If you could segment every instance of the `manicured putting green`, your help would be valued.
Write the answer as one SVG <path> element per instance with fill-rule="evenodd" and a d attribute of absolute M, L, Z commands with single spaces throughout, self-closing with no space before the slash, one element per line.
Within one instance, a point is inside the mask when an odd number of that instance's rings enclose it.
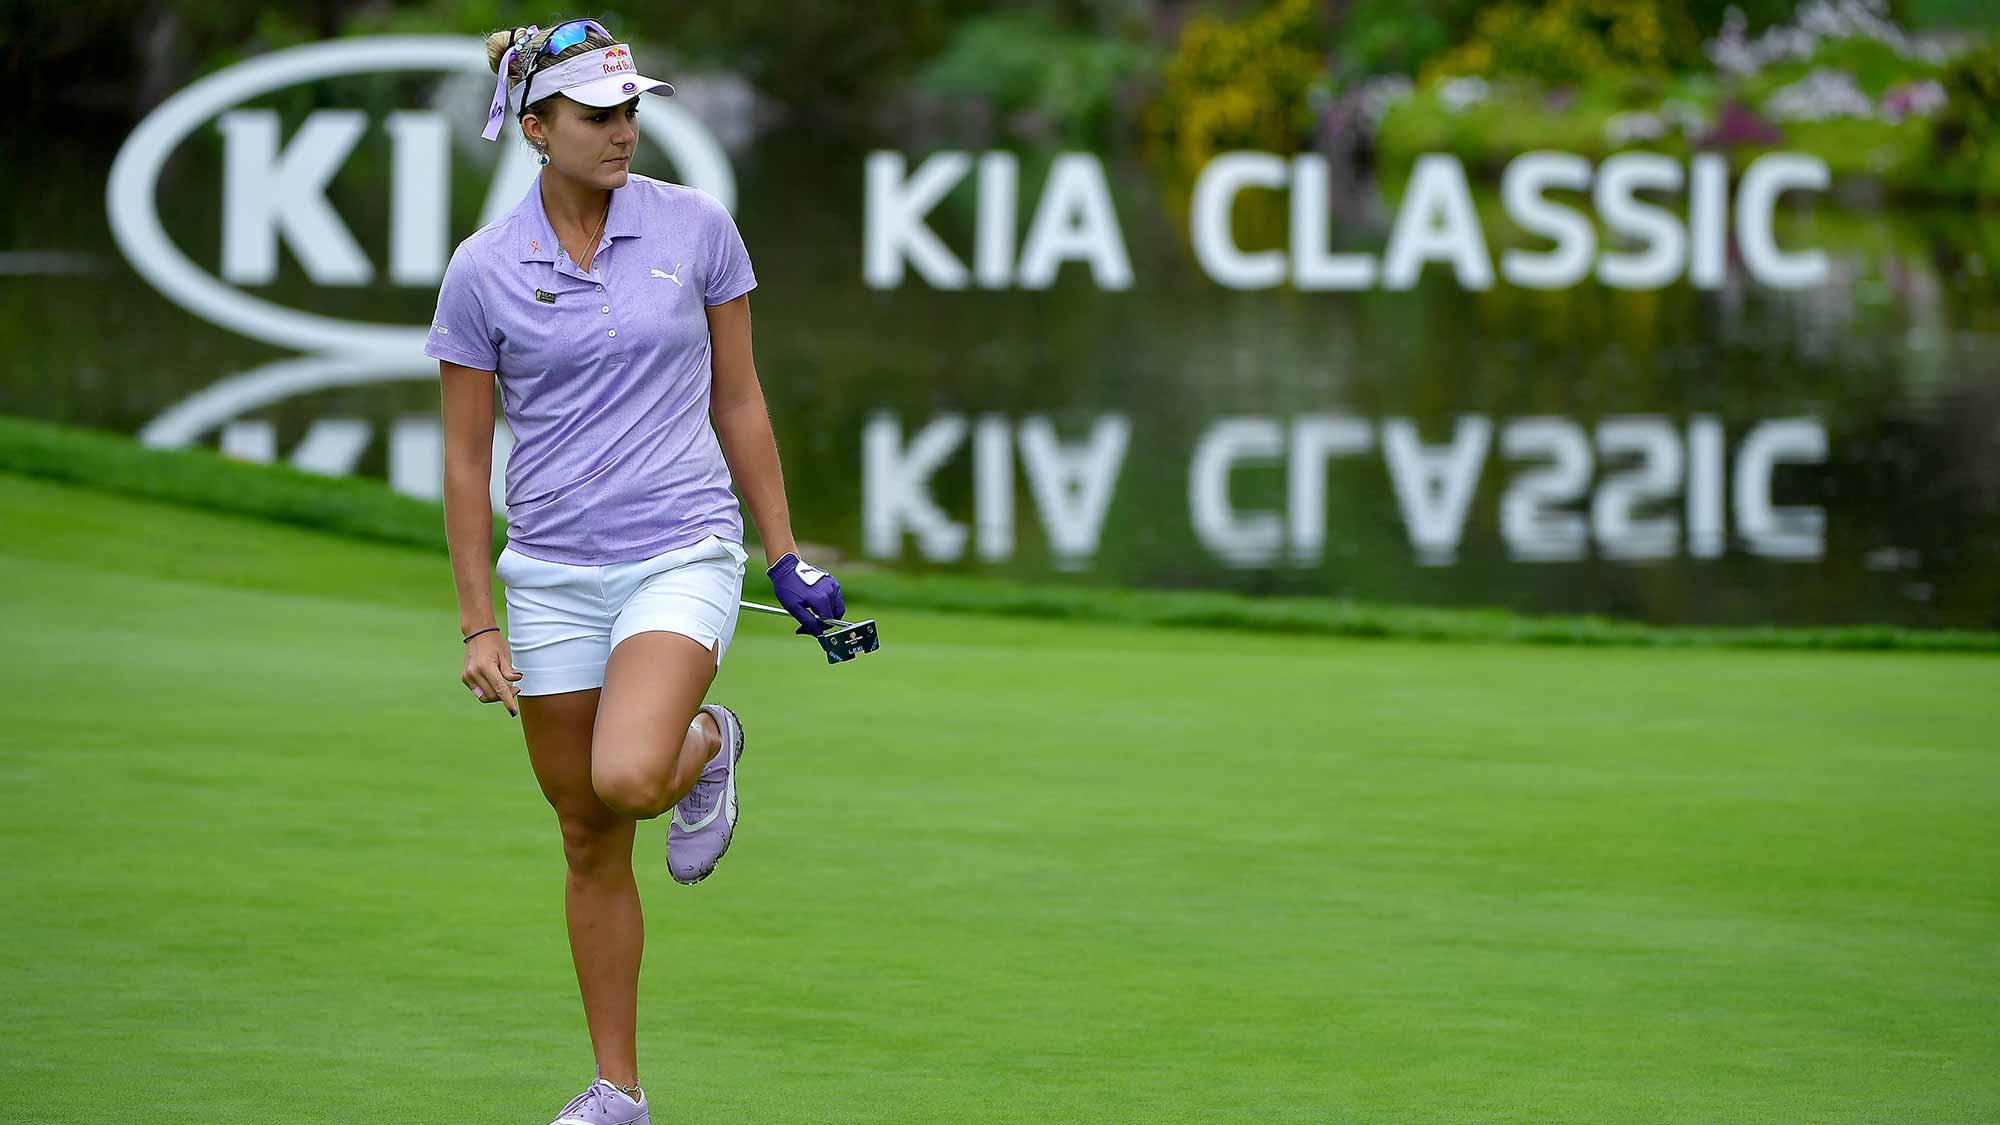
<path fill-rule="evenodd" d="M 642 826 L 637 859 L 650 939 L 642 983 L 641 1076 L 663 1110 L 738 1121 L 1980 1121 L 2000 1110 L 2000 661 L 1987 657 L 1414 645 L 881 612 L 882 651 L 838 668 L 782 624 L 746 614 L 715 695 L 745 717 L 741 834 L 714 879 L 688 890 L 666 877 L 661 821 Z M 560 844 L 511 719 L 466 698 L 448 570 L 440 556 L 0 476 L 0 737 L 1 1117 L 32 1121 L 254 1122 L 545 1121 L 592 1073 L 562 925 Z"/>

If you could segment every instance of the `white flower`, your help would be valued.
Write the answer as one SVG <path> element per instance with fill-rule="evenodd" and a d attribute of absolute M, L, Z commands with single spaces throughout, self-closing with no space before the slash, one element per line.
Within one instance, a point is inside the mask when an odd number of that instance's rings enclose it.
<path fill-rule="evenodd" d="M 1659 108 L 1660 117 L 1684 135 L 1692 135 L 1700 132 L 1707 127 L 1708 121 L 1699 108 L 1692 103 L 1681 99 L 1666 99 Z"/>
<path fill-rule="evenodd" d="M 1946 105 L 1948 97 L 1942 85 L 1934 80 L 1927 79 L 1904 83 L 1885 92 L 1881 109 L 1884 117 L 1892 122 L 1911 117 L 1928 117 Z"/>
<path fill-rule="evenodd" d="M 1808 60 L 1823 42 L 1865 38 L 1884 44 L 1904 59 L 1942 64 L 1968 47 L 1971 38 L 1957 33 L 1910 34 L 1888 20 L 1887 0 L 1808 0 L 1796 9 L 1792 24 L 1771 26 L 1753 41 L 1746 37 L 1747 22 L 1736 8 L 1729 8 L 1718 36 L 1704 44 L 1704 53 L 1721 73 L 1747 77 L 1774 63 Z"/>
<path fill-rule="evenodd" d="M 1876 116 L 1874 103 L 1856 84 L 1852 76 L 1843 71 L 1827 68 L 1817 68 L 1798 81 L 1776 90 L 1766 101 L 1764 107 L 1767 116 L 1780 121 L 1822 121 L 1840 117 L 1869 118 Z"/>
<path fill-rule="evenodd" d="M 1744 75 L 1753 74 L 1758 68 L 1756 57 L 1745 37 L 1748 22 L 1740 9 L 1731 4 L 1726 10 L 1724 22 L 1717 38 L 1704 44 L 1704 52 L 1721 72 Z"/>
<path fill-rule="evenodd" d="M 1484 79 L 1474 76 L 1451 78 L 1440 84 L 1438 94 L 1440 102 L 1447 112 L 1456 113 L 1474 104 L 1485 101 L 1490 95 L 1490 86 Z"/>
<path fill-rule="evenodd" d="M 1378 128 L 1382 119 L 1393 105 L 1410 97 L 1413 91 L 1412 81 L 1405 76 L 1397 74 L 1371 76 L 1362 84 L 1359 94 L 1360 111 L 1363 118 L 1371 129 Z"/>
<path fill-rule="evenodd" d="M 1656 139 L 1666 133 L 1666 124 L 1658 115 L 1641 112 L 1629 112 L 1615 115 L 1607 121 L 1604 128 L 1607 142 L 1614 146 L 1624 145 L 1631 142 Z"/>

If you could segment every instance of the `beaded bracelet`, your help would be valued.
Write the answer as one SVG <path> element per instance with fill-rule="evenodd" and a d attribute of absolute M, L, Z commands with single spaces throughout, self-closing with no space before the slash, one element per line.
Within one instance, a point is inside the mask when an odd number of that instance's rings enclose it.
<path fill-rule="evenodd" d="M 469 643 L 470 640 L 484 633 L 489 632 L 498 631 L 498 625 L 477 631 L 462 638 L 462 643 Z"/>

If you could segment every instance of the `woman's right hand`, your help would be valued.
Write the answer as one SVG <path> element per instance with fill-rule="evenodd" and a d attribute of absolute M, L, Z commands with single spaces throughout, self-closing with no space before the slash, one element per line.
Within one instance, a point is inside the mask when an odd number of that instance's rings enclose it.
<path fill-rule="evenodd" d="M 484 633 L 465 642 L 466 654 L 461 680 L 481 703 L 503 702 L 511 716 L 518 716 L 517 694 L 514 684 L 522 675 L 512 666 L 510 654 L 502 633 L 493 631 Z"/>

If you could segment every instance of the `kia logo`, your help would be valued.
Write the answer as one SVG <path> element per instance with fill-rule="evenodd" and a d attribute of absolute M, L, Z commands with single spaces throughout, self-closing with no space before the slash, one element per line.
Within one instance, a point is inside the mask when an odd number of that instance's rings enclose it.
<path fill-rule="evenodd" d="M 118 246 L 137 272 L 162 294 L 199 317 L 243 335 L 286 348 L 387 361 L 420 357 L 433 305 L 429 298 L 410 302 L 426 321 L 407 325 L 344 320 L 276 304 L 241 289 L 274 278 L 280 238 L 315 283 L 330 287 L 385 283 L 429 290 L 441 276 L 452 245 L 448 222 L 451 126 L 444 115 L 425 107 L 389 113 L 381 123 L 391 143 L 390 256 L 385 272 L 365 256 L 353 234 L 326 198 L 326 186 L 373 123 L 360 109 L 315 109 L 282 144 L 275 111 L 234 108 L 262 94 L 336 76 L 430 71 L 491 76 L 483 45 L 474 36 L 387 36 L 335 40 L 272 52 L 204 77 L 169 97 L 131 132 L 114 159 L 105 196 L 109 222 Z M 155 195 L 162 167 L 178 145 L 211 119 L 224 139 L 222 264 L 219 277 L 197 266 L 166 236 Z M 669 156 L 682 182 L 703 189 L 733 210 L 736 184 L 728 156 L 710 132 L 685 110 L 668 103 L 650 108 L 641 127 Z M 538 169 L 525 148 L 508 136 L 503 143 L 481 223 L 504 216 L 528 189 Z M 312 388 L 300 386 L 296 369 L 291 394 Z"/>

